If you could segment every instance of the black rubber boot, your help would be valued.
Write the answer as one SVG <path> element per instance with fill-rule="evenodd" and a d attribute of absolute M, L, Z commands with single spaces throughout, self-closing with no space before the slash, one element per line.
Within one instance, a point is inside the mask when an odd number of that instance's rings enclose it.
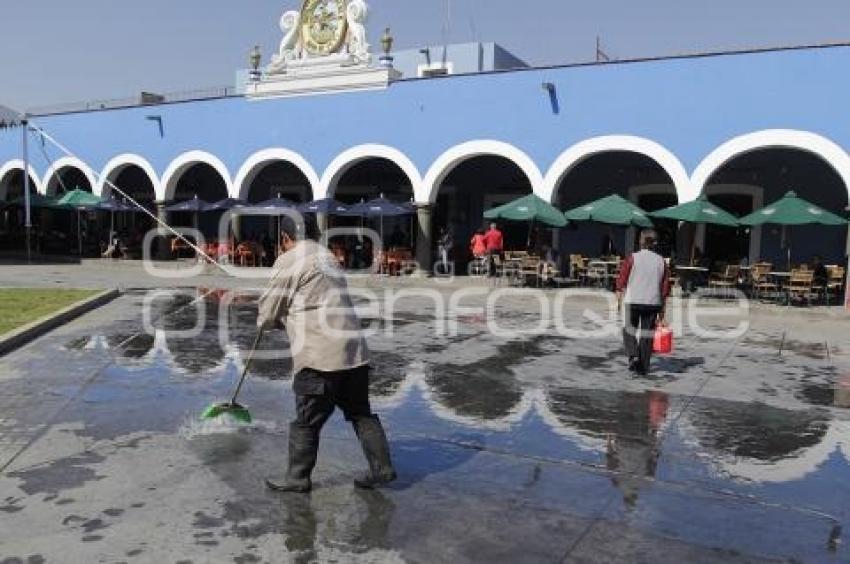
<path fill-rule="evenodd" d="M 373 489 L 387 484 L 396 479 L 396 474 L 392 465 L 388 442 L 383 428 L 377 414 L 372 416 L 360 418 L 353 422 L 354 429 L 359 439 L 370 469 L 369 473 L 354 480 L 355 486 L 364 489 Z"/>
<path fill-rule="evenodd" d="M 288 471 L 284 480 L 278 480 L 266 479 L 266 486 L 274 491 L 304 493 L 309 492 L 312 487 L 310 476 L 316 462 L 319 444 L 319 436 L 317 432 L 310 428 L 291 423 L 289 435 Z"/>

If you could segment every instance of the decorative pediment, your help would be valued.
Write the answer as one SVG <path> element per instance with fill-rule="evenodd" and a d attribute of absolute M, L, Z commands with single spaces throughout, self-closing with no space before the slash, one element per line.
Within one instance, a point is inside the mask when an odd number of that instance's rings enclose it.
<path fill-rule="evenodd" d="M 304 0 L 301 9 L 285 11 L 280 20 L 280 28 L 284 34 L 278 50 L 262 73 L 256 71 L 246 89 L 248 98 L 260 98 L 290 96 L 339 91 L 386 88 L 390 81 L 400 78 L 400 74 L 392 68 L 391 59 L 388 54 L 381 58 L 381 66 L 372 66 L 372 56 L 366 30 L 369 9 L 365 0 Z"/>
<path fill-rule="evenodd" d="M 351 64 L 369 64 L 372 58 L 366 32 L 366 24 L 368 16 L 368 6 L 365 0 L 304 0 L 301 10 L 285 11 L 280 20 L 280 26 L 284 35 L 278 50 L 265 72 L 270 75 L 285 73 L 290 66 L 314 59 L 319 59 L 335 55 L 347 55 Z"/>

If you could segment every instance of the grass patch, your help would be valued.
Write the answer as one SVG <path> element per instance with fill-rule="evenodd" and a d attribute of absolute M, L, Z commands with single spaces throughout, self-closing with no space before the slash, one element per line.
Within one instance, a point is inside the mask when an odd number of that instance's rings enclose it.
<path fill-rule="evenodd" d="M 50 289 L 0 289 L 0 335 L 34 321 L 97 293 L 101 290 L 72 290 Z"/>

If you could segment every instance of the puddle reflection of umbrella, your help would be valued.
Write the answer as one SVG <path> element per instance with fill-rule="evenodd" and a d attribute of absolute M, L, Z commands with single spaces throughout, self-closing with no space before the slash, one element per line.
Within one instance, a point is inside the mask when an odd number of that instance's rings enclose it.
<path fill-rule="evenodd" d="M 795 192 L 789 191 L 779 200 L 740 219 L 740 224 L 753 226 L 768 224 L 784 226 L 788 230 L 786 244 L 788 269 L 791 270 L 791 254 L 790 231 L 791 227 L 797 225 L 810 225 L 814 224 L 830 226 L 847 225 L 848 221 L 814 204 L 798 197 Z"/>
<path fill-rule="evenodd" d="M 103 199 L 89 192 L 77 188 L 65 194 L 56 202 L 55 207 L 67 209 L 75 209 L 77 214 L 77 224 L 78 252 L 81 259 L 82 257 L 81 218 L 81 211 L 96 209 L 98 205 L 102 203 Z"/>

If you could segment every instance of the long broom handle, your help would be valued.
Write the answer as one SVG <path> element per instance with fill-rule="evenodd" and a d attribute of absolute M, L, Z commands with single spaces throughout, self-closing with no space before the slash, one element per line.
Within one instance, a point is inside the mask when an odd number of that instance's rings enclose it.
<path fill-rule="evenodd" d="M 248 357 L 245 363 L 240 379 L 230 402 L 231 405 L 236 403 L 236 401 L 246 377 L 254 356 L 255 351 L 256 351 L 262 337 L 264 330 L 259 328 Z"/>

